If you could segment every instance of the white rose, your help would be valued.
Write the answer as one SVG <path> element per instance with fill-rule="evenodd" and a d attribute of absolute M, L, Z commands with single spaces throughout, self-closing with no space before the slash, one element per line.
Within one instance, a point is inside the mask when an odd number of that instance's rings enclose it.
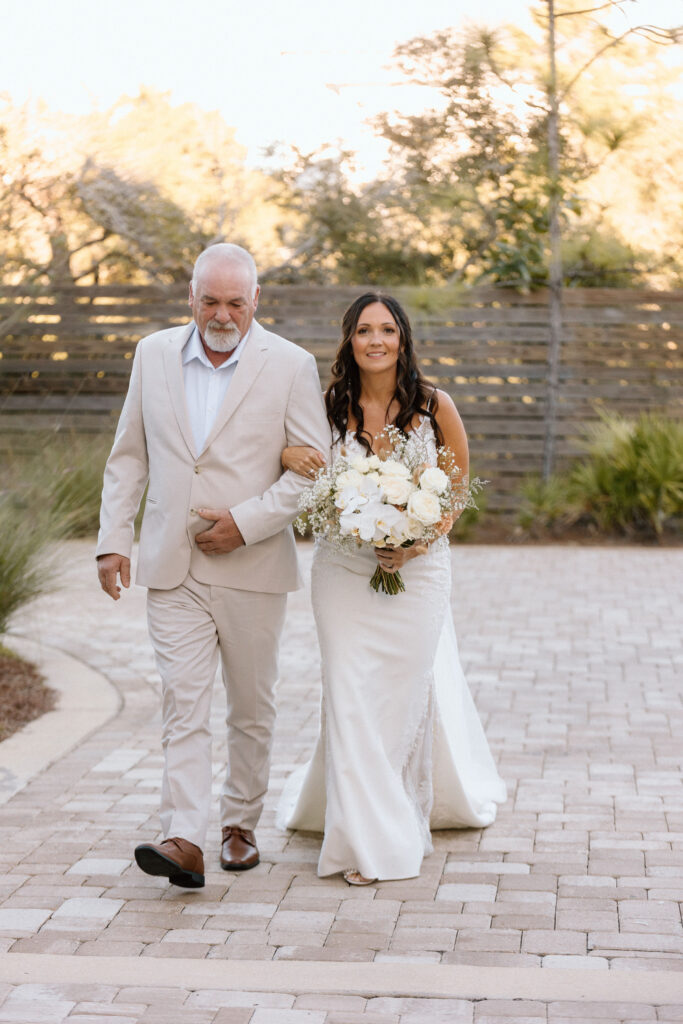
<path fill-rule="evenodd" d="M 413 540 L 421 540 L 424 536 L 426 526 L 413 516 L 408 516 L 406 529 L 407 531 L 407 535 L 406 539 Z"/>
<path fill-rule="evenodd" d="M 409 468 L 396 460 L 390 459 L 380 463 L 379 470 L 383 476 L 393 476 L 401 478 L 409 478 L 411 473 Z"/>
<path fill-rule="evenodd" d="M 421 488 L 438 494 L 442 494 L 447 490 L 449 482 L 447 475 L 440 469 L 436 467 L 428 467 L 421 475 L 419 479 L 419 484 Z"/>
<path fill-rule="evenodd" d="M 367 465 L 370 470 L 378 470 L 381 464 L 381 461 L 377 455 L 373 454 L 367 458 Z"/>
<path fill-rule="evenodd" d="M 335 481 L 335 489 L 338 494 L 348 487 L 353 487 L 358 488 L 364 479 L 361 473 L 354 469 L 350 469 L 339 474 Z"/>
<path fill-rule="evenodd" d="M 381 480 L 381 488 L 388 502 L 392 505 L 403 505 L 408 501 L 412 493 L 416 490 L 415 486 L 410 479 L 405 479 L 399 476 L 383 476 Z"/>
<path fill-rule="evenodd" d="M 408 500 L 408 513 L 425 526 L 431 526 L 438 522 L 442 517 L 442 513 L 440 503 L 436 495 L 429 491 L 416 490 Z"/>
<path fill-rule="evenodd" d="M 361 474 L 365 474 L 373 467 L 370 467 L 368 458 L 362 455 L 358 455 L 351 460 L 350 465 L 353 470 Z"/>

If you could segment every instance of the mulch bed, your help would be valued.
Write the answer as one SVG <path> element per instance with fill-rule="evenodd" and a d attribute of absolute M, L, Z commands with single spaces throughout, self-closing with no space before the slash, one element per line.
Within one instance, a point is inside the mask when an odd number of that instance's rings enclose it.
<path fill-rule="evenodd" d="M 0 741 L 4 740 L 25 725 L 56 706 L 57 693 L 45 685 L 43 678 L 34 665 L 21 659 L 0 644 Z"/>

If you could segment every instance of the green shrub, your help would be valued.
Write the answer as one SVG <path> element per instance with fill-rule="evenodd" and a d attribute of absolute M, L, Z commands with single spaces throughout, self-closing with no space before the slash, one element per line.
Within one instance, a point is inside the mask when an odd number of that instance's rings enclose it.
<path fill-rule="evenodd" d="M 595 523 L 602 532 L 643 533 L 661 537 L 666 527 L 677 528 L 683 516 L 683 423 L 655 414 L 643 413 L 636 421 L 630 421 L 613 414 L 603 414 L 600 422 L 590 428 L 584 446 L 588 457 L 574 466 L 571 473 L 571 487 L 575 502 L 583 517 Z"/>
<path fill-rule="evenodd" d="M 10 616 L 22 606 L 52 587 L 54 578 L 52 550 L 56 541 L 71 536 L 82 536 L 96 529 L 97 523 L 102 470 L 108 442 L 100 438 L 95 439 L 49 435 L 40 438 L 31 451 L 18 454 L 4 452 L 2 462 L 3 490 L 0 494 L 0 634 L 6 630 Z"/>
<path fill-rule="evenodd" d="M 556 473 L 545 482 L 538 476 L 528 477 L 521 486 L 522 502 L 518 515 L 518 521 L 523 530 L 533 536 L 538 536 L 546 532 L 557 534 L 576 520 L 577 514 L 570 479 Z"/>
<path fill-rule="evenodd" d="M 51 529 L 49 516 L 39 510 L 28 511 L 8 495 L 0 496 L 0 634 L 6 631 L 9 617 L 21 607 L 50 588 L 54 578 L 54 568 L 49 555 L 50 546 L 56 537 Z"/>
<path fill-rule="evenodd" d="M 111 447 L 111 439 L 107 437 L 85 437 L 75 438 L 68 448 L 62 449 L 52 463 L 52 471 L 47 489 L 47 496 L 52 516 L 61 527 L 62 535 L 69 537 L 81 537 L 95 535 L 99 527 L 99 515 L 104 467 Z"/>
<path fill-rule="evenodd" d="M 50 435 L 41 438 L 32 453 L 6 456 L 5 476 L 15 505 L 30 510 L 39 508 L 49 515 L 51 535 L 63 537 L 82 537 L 96 534 L 99 523 L 99 511 L 104 467 L 111 445 L 111 437 L 99 435 Z"/>
<path fill-rule="evenodd" d="M 536 478 L 528 478 L 521 487 L 523 500 L 518 519 L 523 529 L 532 534 L 549 530 L 556 533 L 575 523 L 592 526 L 602 533 L 662 537 L 666 529 L 677 530 L 683 517 L 683 423 L 656 414 L 644 413 L 634 421 L 615 414 L 603 414 L 599 422 L 588 427 L 582 444 L 586 457 L 575 461 L 566 473 L 553 475 L 547 482 Z"/>

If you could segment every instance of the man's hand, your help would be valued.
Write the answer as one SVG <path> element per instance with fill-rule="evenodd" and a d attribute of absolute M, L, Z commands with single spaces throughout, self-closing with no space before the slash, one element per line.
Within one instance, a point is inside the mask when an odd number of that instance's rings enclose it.
<path fill-rule="evenodd" d="M 98 574 L 101 588 L 115 600 L 120 598 L 121 589 L 117 584 L 117 575 L 120 575 L 120 582 L 125 589 L 130 587 L 130 558 L 113 553 L 104 555 L 98 557 L 97 562 Z"/>
<path fill-rule="evenodd" d="M 208 509 L 203 508 L 197 510 L 199 515 L 204 519 L 213 521 L 214 525 L 196 536 L 196 541 L 203 554 L 217 554 L 228 553 L 245 544 L 244 540 L 229 510 Z"/>

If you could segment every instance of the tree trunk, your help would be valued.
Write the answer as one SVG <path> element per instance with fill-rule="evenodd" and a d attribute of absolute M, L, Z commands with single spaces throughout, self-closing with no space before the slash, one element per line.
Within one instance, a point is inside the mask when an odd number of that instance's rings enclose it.
<path fill-rule="evenodd" d="M 554 0 L 547 0 L 549 21 L 548 34 L 549 58 L 549 78 L 548 89 L 549 109 L 547 126 L 549 195 L 549 226 L 550 248 L 549 287 L 549 341 L 546 386 L 546 404 L 542 476 L 546 481 L 553 472 L 555 460 L 555 449 L 559 395 L 559 372 L 563 329 L 562 306 L 563 273 L 561 251 L 560 200 L 559 147 L 559 119 L 557 85 Z"/>
<path fill-rule="evenodd" d="M 52 289 L 58 292 L 67 287 L 71 287 L 75 283 L 71 265 L 71 254 L 66 234 L 60 227 L 49 232 L 49 241 L 51 252 L 50 261 L 46 269 Z"/>

